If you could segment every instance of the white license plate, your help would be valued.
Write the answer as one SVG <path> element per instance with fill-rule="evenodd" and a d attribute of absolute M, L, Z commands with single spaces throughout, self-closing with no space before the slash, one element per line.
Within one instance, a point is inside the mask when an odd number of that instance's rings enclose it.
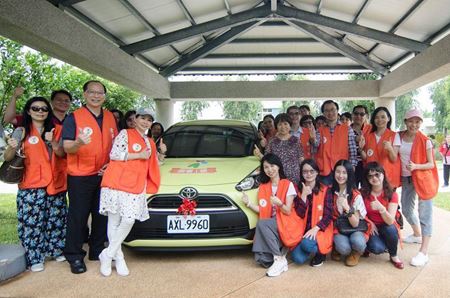
<path fill-rule="evenodd" d="M 181 215 L 168 215 L 167 218 L 167 233 L 170 234 L 193 233 L 209 233 L 209 215 L 203 215 L 187 216 L 185 217 Z"/>

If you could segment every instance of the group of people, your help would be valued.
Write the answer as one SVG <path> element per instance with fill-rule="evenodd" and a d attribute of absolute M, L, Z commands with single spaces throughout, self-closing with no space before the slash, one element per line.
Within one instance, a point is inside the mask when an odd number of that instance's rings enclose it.
<path fill-rule="evenodd" d="M 156 193 L 160 183 L 159 164 L 163 162 L 167 147 L 157 135 L 163 131 L 162 125 L 157 125 L 149 108 L 141 108 L 132 112 L 121 124 L 112 112 L 103 108 L 107 91 L 101 81 L 91 80 L 82 85 L 85 105 L 68 114 L 73 96 L 63 89 L 52 92 L 50 103 L 45 97 L 33 97 L 26 101 L 22 115 L 15 117 L 15 101 L 24 93 L 22 88 L 16 88 L 3 119 L 17 127 L 11 137 L 7 140 L 8 145 L 4 153 L 5 161 L 12 160 L 20 147 L 25 154 L 24 176 L 18 187 L 17 201 L 19 238 L 25 250 L 27 264 L 33 272 L 43 271 L 45 259 L 52 258 L 58 261 L 68 261 L 72 274 L 86 273 L 84 242 L 88 238 L 89 249 L 88 260 L 100 260 L 100 272 L 105 276 L 111 275 L 113 263 L 118 274 L 124 276 L 130 274 L 120 247 L 136 220 L 146 220 L 148 216 L 146 201 L 146 193 Z M 90 236 L 86 236 L 89 215 L 91 219 Z M 65 200 L 68 193 L 69 205 Z M 157 139 L 158 147 L 153 139 Z"/>
<path fill-rule="evenodd" d="M 267 276 L 277 276 L 288 270 L 286 255 L 290 252 L 294 263 L 303 264 L 311 257 L 310 266 L 321 266 L 330 252 L 333 260 L 343 260 L 348 267 L 358 265 L 361 256 L 388 252 L 390 261 L 397 269 L 404 269 L 404 264 L 397 252 L 399 242 L 421 244 L 419 251 L 409 262 L 414 266 L 424 266 L 429 260 L 427 251 L 432 233 L 432 199 L 437 193 L 439 184 L 432 143 L 419 129 L 423 121 L 422 113 L 417 109 L 410 110 L 403 116 L 406 130 L 398 132 L 391 130 L 392 118 L 388 109 L 384 107 L 378 107 L 369 116 L 367 107 L 360 105 L 354 107 L 351 115 L 345 114 L 340 117 L 338 103 L 328 99 L 321 106 L 322 118 L 309 116 L 309 108 L 293 106 L 275 117 L 266 115 L 261 124 L 259 145 L 255 147 L 254 154 L 260 158 L 260 183 L 257 202 L 252 202 L 246 193 L 241 197 L 247 207 L 259 214 L 253 247 L 256 262 L 267 269 Z M 404 216 L 412 228 L 413 234 L 401 239 L 400 228 L 402 224 L 400 205 Z M 419 219 L 414 213 L 417 195 Z M 401 200 L 397 193 L 401 186 Z"/>

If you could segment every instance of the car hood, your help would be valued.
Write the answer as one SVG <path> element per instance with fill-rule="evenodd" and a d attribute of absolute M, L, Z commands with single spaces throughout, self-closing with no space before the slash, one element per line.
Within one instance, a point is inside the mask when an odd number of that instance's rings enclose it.
<path fill-rule="evenodd" d="M 234 183 L 238 183 L 259 166 L 259 162 L 256 157 L 250 156 L 249 157 L 231 158 L 167 158 L 164 163 L 160 168 L 161 174 L 161 185 L 166 186 L 199 185 L 216 185 Z"/>

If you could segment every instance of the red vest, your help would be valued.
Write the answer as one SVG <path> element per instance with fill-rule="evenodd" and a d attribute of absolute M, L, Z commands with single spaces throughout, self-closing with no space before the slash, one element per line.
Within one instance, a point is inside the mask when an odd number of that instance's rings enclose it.
<path fill-rule="evenodd" d="M 389 160 L 389 156 L 388 152 L 384 149 L 383 142 L 387 141 L 393 144 L 395 137 L 396 133 L 388 129 L 386 129 L 377 144 L 376 139 L 375 132 L 372 132 L 365 135 L 366 140 L 366 144 L 364 150 L 367 156 L 366 163 L 373 162 L 375 161 L 382 165 L 386 173 L 386 175 L 390 183 L 393 187 L 397 187 L 401 186 L 401 165 L 400 156 L 397 157 L 397 161 L 393 163 Z"/>
<path fill-rule="evenodd" d="M 319 167 L 320 171 L 320 175 L 325 176 L 329 175 L 334 167 L 337 161 L 343 159 L 348 160 L 349 156 L 348 138 L 349 128 L 347 125 L 338 124 L 335 128 L 333 135 L 331 137 L 330 129 L 327 125 L 319 128 L 320 135 L 321 139 L 316 157 L 316 161 Z"/>
<path fill-rule="evenodd" d="M 140 159 L 121 161 L 111 160 L 104 174 L 102 181 L 101 186 L 126 192 L 136 194 L 140 194 L 144 191 L 144 187 L 146 187 L 146 193 L 156 194 L 160 185 L 160 174 L 156 146 L 153 140 L 149 138 L 151 149 L 151 155 L 148 160 Z M 136 129 L 128 129 L 126 130 L 128 137 L 128 153 L 138 153 L 148 149 L 144 139 Z"/>
<path fill-rule="evenodd" d="M 276 207 L 276 216 L 278 232 L 281 240 L 286 247 L 293 248 L 299 243 L 303 235 L 304 229 L 303 222 L 294 209 L 292 204 L 291 214 L 287 215 L 282 212 L 279 207 Z M 272 212 L 272 205 L 269 197 L 272 195 L 272 187 L 271 182 L 259 185 L 258 197 L 259 209 L 259 215 L 260 219 L 266 219 L 271 218 Z M 285 204 L 286 202 L 286 195 L 289 187 L 290 181 L 286 179 L 281 179 L 279 182 L 276 196 Z"/>
<path fill-rule="evenodd" d="M 30 134 L 24 139 L 24 153 L 26 157 L 24 161 L 25 168 L 23 180 L 19 185 L 19 189 L 46 188 L 48 195 L 53 195 L 65 191 L 67 188 L 66 180 L 67 176 L 66 168 L 67 164 L 65 158 L 59 157 L 52 151 L 51 160 L 45 143 L 36 129 L 32 125 Z M 55 140 L 60 140 L 62 129 L 60 125 L 55 125 L 54 136 Z"/>
<path fill-rule="evenodd" d="M 86 133 L 91 133 L 91 142 L 88 144 L 80 146 L 77 152 L 72 154 L 67 154 L 68 166 L 68 174 L 74 176 L 84 176 L 95 175 L 103 166 L 109 162 L 109 154 L 111 150 L 113 141 L 118 132 L 115 119 L 112 113 L 104 109 L 103 110 L 103 121 L 101 130 L 97 123 L 96 119 L 86 107 L 82 107 L 73 113 L 76 125 L 76 137 L 78 136 L 80 128 Z"/>
<path fill-rule="evenodd" d="M 412 179 L 416 193 L 418 194 L 419 198 L 424 200 L 431 199 L 437 194 L 439 186 L 439 182 L 438 173 L 434 157 L 434 153 L 432 153 L 432 158 L 434 165 L 433 169 L 423 170 L 416 170 L 412 171 Z M 422 133 L 418 131 L 415 137 L 412 145 L 412 149 L 410 158 L 412 162 L 418 164 L 422 164 L 427 163 L 427 152 L 426 145 L 428 138 Z M 405 132 L 401 132 L 400 134 L 402 138 Z"/>
<path fill-rule="evenodd" d="M 302 128 L 302 133 L 301 133 L 299 141 L 302 148 L 303 154 L 305 159 L 309 159 L 312 158 L 312 147 L 310 143 L 310 132 L 308 128 Z"/>

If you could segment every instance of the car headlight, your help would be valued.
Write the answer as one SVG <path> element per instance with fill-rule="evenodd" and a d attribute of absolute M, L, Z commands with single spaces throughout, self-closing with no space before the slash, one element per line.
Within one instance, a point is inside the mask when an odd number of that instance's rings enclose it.
<path fill-rule="evenodd" d="M 258 188 L 260 183 L 259 180 L 259 167 L 252 172 L 248 175 L 235 186 L 235 189 L 239 191 L 245 191 L 253 189 Z"/>

